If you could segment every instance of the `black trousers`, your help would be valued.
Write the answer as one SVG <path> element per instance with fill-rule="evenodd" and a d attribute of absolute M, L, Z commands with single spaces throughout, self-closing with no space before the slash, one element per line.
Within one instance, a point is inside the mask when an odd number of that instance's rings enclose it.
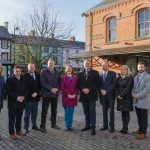
<path fill-rule="evenodd" d="M 21 123 L 23 111 L 23 109 L 10 109 L 10 107 L 8 111 L 9 121 L 9 133 L 10 135 L 15 133 L 15 130 L 17 132 L 21 132 Z"/>
<path fill-rule="evenodd" d="M 135 107 L 138 120 L 139 130 L 141 132 L 144 134 L 146 134 L 148 123 L 148 110 L 147 109 L 143 109 Z"/>
<path fill-rule="evenodd" d="M 108 110 L 109 112 L 109 116 L 110 118 L 109 125 L 111 129 L 114 129 L 114 101 L 112 97 L 108 96 L 104 96 L 100 98 L 102 99 L 100 100 L 102 105 L 103 111 L 103 126 L 104 128 L 108 128 Z"/>
<path fill-rule="evenodd" d="M 95 100 L 85 99 L 87 100 L 83 100 L 82 103 L 85 116 L 85 122 L 87 127 L 95 128 L 96 126 L 96 100 Z"/>
<path fill-rule="evenodd" d="M 48 110 L 50 104 L 51 102 L 51 120 L 50 118 L 51 122 L 51 126 L 55 126 L 56 125 L 56 121 L 57 107 L 57 98 L 45 97 L 43 97 L 42 106 L 41 121 L 41 126 L 39 127 L 44 128 L 45 128 L 46 122 L 46 118 Z"/>
<path fill-rule="evenodd" d="M 124 111 L 120 112 L 122 113 L 122 120 L 123 126 L 122 130 L 125 131 L 129 130 L 128 129 L 128 125 L 130 120 L 130 112 L 128 111 Z"/>

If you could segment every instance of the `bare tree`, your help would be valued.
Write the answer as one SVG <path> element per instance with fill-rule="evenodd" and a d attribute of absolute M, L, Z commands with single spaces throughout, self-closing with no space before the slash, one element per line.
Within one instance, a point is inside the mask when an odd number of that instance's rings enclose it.
<path fill-rule="evenodd" d="M 44 51 L 48 51 L 49 47 L 61 47 L 61 43 L 60 46 L 56 40 L 57 39 L 68 39 L 68 38 L 71 34 L 73 30 L 73 28 L 72 24 L 66 25 L 65 24 L 61 16 L 58 11 L 54 10 L 49 4 L 44 1 L 42 5 L 38 6 L 33 4 L 32 7 L 26 16 L 20 17 L 17 21 L 17 25 L 19 28 L 19 34 L 18 39 L 19 37 L 20 43 L 24 44 L 26 48 L 25 49 L 29 54 L 31 58 L 31 60 L 37 65 L 40 70 L 45 59 L 47 59 L 51 56 L 52 56 L 53 51 L 52 51 L 46 55 L 43 55 Z"/>

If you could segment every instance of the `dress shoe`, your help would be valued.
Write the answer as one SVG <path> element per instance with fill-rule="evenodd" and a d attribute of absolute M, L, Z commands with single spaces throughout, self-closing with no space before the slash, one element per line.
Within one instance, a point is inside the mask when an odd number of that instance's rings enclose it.
<path fill-rule="evenodd" d="M 102 127 L 100 130 L 102 131 L 107 130 L 108 130 L 108 127 Z"/>
<path fill-rule="evenodd" d="M 10 137 L 12 140 L 17 140 L 17 136 L 15 134 L 11 134 Z"/>
<path fill-rule="evenodd" d="M 86 127 L 80 130 L 82 131 L 86 131 L 92 129 L 88 126 L 84 126 Z"/>
<path fill-rule="evenodd" d="M 141 133 L 137 135 L 136 139 L 141 140 L 145 139 L 146 137 L 146 135 L 142 133 Z"/>
<path fill-rule="evenodd" d="M 16 136 L 17 135 L 21 137 L 26 136 L 26 133 L 19 131 L 21 132 L 16 132 Z"/>
<path fill-rule="evenodd" d="M 47 133 L 47 131 L 45 127 L 43 129 L 41 126 L 40 130 L 41 132 L 46 133 Z"/>
<path fill-rule="evenodd" d="M 36 127 L 32 127 L 33 130 L 41 131 L 40 130 L 36 125 Z"/>
<path fill-rule="evenodd" d="M 123 131 L 123 129 L 118 132 L 121 132 L 122 134 Z"/>
<path fill-rule="evenodd" d="M 25 134 L 29 134 L 30 132 L 27 128 L 25 131 Z"/>
<path fill-rule="evenodd" d="M 132 131 L 132 134 L 138 134 L 142 133 L 138 130 L 134 130 L 136 131 Z"/>
<path fill-rule="evenodd" d="M 112 128 L 108 131 L 111 133 L 112 133 L 116 130 L 113 128 Z"/>
<path fill-rule="evenodd" d="M 50 127 L 58 130 L 60 130 L 60 127 L 56 125 Z"/>
<path fill-rule="evenodd" d="M 91 131 L 91 135 L 96 135 L 96 133 L 95 128 L 92 128 Z"/>
<path fill-rule="evenodd" d="M 128 132 L 128 130 L 124 130 L 123 129 L 122 134 L 127 134 Z"/>

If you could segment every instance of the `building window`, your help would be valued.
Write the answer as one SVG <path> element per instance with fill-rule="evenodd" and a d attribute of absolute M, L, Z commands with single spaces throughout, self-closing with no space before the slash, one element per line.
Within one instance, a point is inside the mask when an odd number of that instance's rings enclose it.
<path fill-rule="evenodd" d="M 143 10 L 139 12 L 138 13 L 138 37 L 145 37 L 150 36 L 150 8 L 148 8 Z"/>
<path fill-rule="evenodd" d="M 8 49 L 8 41 L 6 40 L 1 40 L 1 48 L 4 49 Z"/>
<path fill-rule="evenodd" d="M 114 18 L 110 18 L 107 23 L 108 30 L 107 35 L 108 33 L 107 40 L 109 42 L 115 42 L 116 38 L 116 17 L 112 17 Z"/>
<path fill-rule="evenodd" d="M 8 61 L 8 53 L 6 52 L 2 52 L 1 55 L 1 60 L 4 61 Z"/>

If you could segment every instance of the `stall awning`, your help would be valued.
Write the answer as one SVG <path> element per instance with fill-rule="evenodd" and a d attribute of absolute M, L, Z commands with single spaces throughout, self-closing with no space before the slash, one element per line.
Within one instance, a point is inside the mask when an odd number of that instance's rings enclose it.
<path fill-rule="evenodd" d="M 142 45 L 138 46 L 134 46 L 118 48 L 107 49 L 92 51 L 84 51 L 84 52 L 77 55 L 72 56 L 74 55 L 68 57 L 68 59 L 74 59 L 85 58 L 94 57 L 98 57 L 102 56 L 101 57 L 117 55 L 135 54 L 146 53 L 150 52 L 150 45 Z"/>

